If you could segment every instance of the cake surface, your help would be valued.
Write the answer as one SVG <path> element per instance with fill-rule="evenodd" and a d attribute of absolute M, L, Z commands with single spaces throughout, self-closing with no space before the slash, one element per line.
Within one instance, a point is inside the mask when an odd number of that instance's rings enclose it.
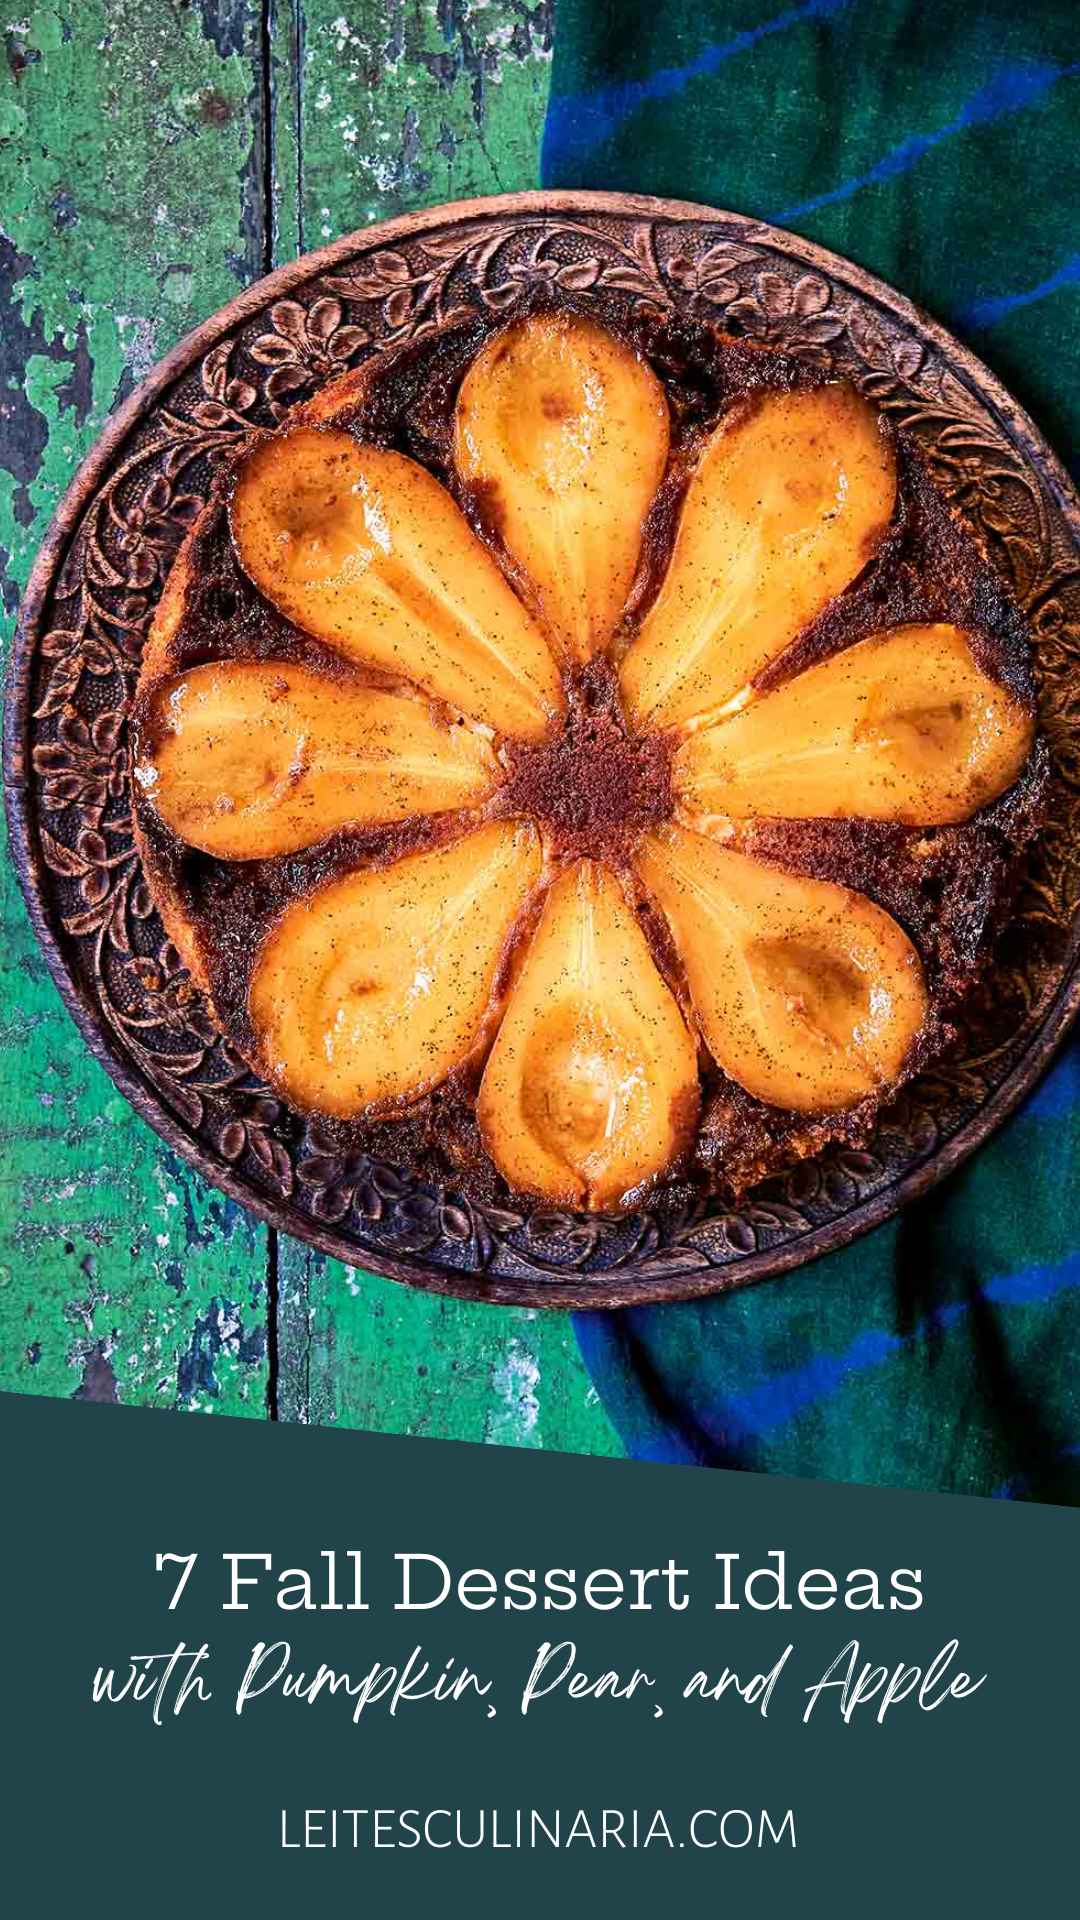
<path fill-rule="evenodd" d="M 897 1088 L 949 1044 L 949 1015 L 984 970 L 1022 848 L 1037 824 L 1041 767 L 1024 625 L 970 538 L 953 520 L 917 460 L 856 393 L 771 353 L 669 325 L 630 337 L 567 306 L 538 310 L 506 326 L 457 326 L 371 360 L 243 448 L 178 555 L 142 662 L 132 751 L 137 827 L 150 886 L 172 937 L 238 1052 L 294 1106 L 424 1174 L 582 1209 L 621 1209 L 671 1173 L 735 1191 L 833 1137 L 860 1139 Z"/>

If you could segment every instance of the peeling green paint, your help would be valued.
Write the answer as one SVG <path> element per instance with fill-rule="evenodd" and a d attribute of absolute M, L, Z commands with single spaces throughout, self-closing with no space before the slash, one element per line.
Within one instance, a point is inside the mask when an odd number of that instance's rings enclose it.
<path fill-rule="evenodd" d="M 257 16 L 251 8 L 237 50 L 223 54 L 204 30 L 198 10 L 160 0 L 80 0 L 77 8 L 35 11 L 8 27 L 0 103 L 0 170 L 0 322 L 6 346 L 0 428 L 0 537 L 9 583 L 21 588 L 52 511 L 112 408 L 175 340 L 262 268 L 262 239 L 251 219 L 252 98 L 259 78 Z M 88 1392 L 137 1404 L 178 1405 L 182 1364 L 215 1300 L 235 1301 L 242 1329 L 221 1342 L 210 1387 L 187 1398 L 231 1413 L 265 1414 L 266 1232 L 170 1159 L 89 1056 L 49 984 L 7 864 L 0 879 L 4 937 L 0 966 L 0 1263 L 9 1280 L 0 1292 L 3 1385 L 54 1395 Z M 229 108 L 208 120 L 203 106 L 210 93 Z M 5 596 L 5 638 L 12 624 L 12 596 Z"/>
<path fill-rule="evenodd" d="M 300 118 L 303 186 L 301 210 L 303 245 L 316 246 L 341 231 L 420 205 L 535 185 L 549 82 L 553 4 L 469 4 L 467 0 L 389 0 L 389 4 L 365 1 L 349 7 L 308 8 L 300 69 Z"/>

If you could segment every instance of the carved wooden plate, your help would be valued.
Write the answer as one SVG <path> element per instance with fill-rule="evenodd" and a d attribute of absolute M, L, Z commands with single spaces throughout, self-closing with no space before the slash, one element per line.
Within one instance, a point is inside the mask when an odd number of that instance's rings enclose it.
<path fill-rule="evenodd" d="M 4 783 L 15 855 L 34 924 L 59 989 L 91 1048 L 136 1108 L 183 1157 L 271 1224 L 349 1262 L 428 1289 L 510 1303 L 606 1307 L 703 1295 L 781 1272 L 852 1239 L 947 1174 L 986 1137 L 1041 1072 L 1080 1000 L 1080 500 L 1031 421 L 969 352 L 885 285 L 821 248 L 738 215 L 624 194 L 524 194 L 451 205 L 367 229 L 282 269 L 235 299 L 165 358 L 114 418 L 67 493 L 38 558 L 23 603 L 7 694 Z M 642 307 L 701 315 L 848 377 L 918 438 L 940 488 L 967 521 L 1027 612 L 1035 637 L 1042 723 L 1053 755 L 1052 825 L 1039 839 L 985 1005 L 971 1015 L 956 1053 L 906 1090 L 862 1151 L 830 1149 L 725 1211 L 670 1181 L 643 1211 L 620 1220 L 479 1205 L 366 1155 L 341 1156 L 257 1081 L 218 1034 L 165 937 L 141 874 L 130 824 L 125 722 L 144 638 L 174 550 L 205 495 L 214 460 L 254 423 L 273 423 L 293 401 L 349 364 L 463 311 L 510 312 L 537 281 Z"/>

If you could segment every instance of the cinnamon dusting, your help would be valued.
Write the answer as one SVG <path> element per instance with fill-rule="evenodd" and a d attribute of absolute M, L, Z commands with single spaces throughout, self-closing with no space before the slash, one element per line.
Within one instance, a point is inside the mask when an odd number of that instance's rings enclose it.
<path fill-rule="evenodd" d="M 662 735 L 632 736 L 622 715 L 616 672 L 610 660 L 600 657 L 575 672 L 567 682 L 568 714 L 556 736 L 533 747 L 516 742 L 507 751 L 509 779 L 501 800 L 507 811 L 533 819 L 547 834 L 559 856 L 567 858 L 602 858 L 623 865 L 638 834 L 667 820 L 673 809 L 670 742 Z"/>

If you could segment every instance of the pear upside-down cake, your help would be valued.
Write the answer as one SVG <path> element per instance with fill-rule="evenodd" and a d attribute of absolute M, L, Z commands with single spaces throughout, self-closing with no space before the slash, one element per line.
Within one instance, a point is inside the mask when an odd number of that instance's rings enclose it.
<path fill-rule="evenodd" d="M 233 458 L 174 564 L 149 642 L 137 694 L 133 766 L 138 829 L 148 878 L 169 933 L 240 1056 L 322 1132 L 463 1188 L 590 1210 L 625 1209 L 666 1175 L 735 1191 L 835 1138 L 864 1138 L 883 1102 L 950 1043 L 950 1016 L 985 968 L 1044 783 L 1024 625 L 973 540 L 951 516 L 915 452 L 856 392 L 771 352 L 669 322 L 631 335 L 567 306 L 538 308 L 508 325 L 449 327 L 342 376 Z"/>

